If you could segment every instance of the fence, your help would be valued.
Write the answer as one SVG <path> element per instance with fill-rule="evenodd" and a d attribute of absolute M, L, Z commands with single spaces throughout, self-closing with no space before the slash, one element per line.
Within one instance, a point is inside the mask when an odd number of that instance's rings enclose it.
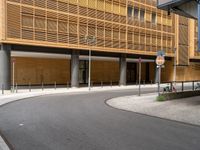
<path fill-rule="evenodd" d="M 194 81 L 188 81 L 164 82 L 161 83 L 162 87 L 161 90 L 164 92 L 173 92 L 193 90 L 200 90 L 200 81 L 198 80 Z M 32 92 L 33 89 L 41 89 L 41 91 L 44 91 L 46 89 L 53 89 L 57 90 L 59 88 L 64 88 L 69 89 L 71 86 L 70 81 L 67 81 L 66 84 L 57 84 L 56 80 L 55 82 L 52 82 L 52 84 L 46 84 L 43 82 L 39 85 L 34 85 L 29 82 L 27 85 L 18 85 L 16 82 L 14 86 L 12 84 L 11 87 L 11 93 L 17 93 L 19 89 L 20 90 L 22 89 L 24 90 L 28 90 L 26 91 Z M 96 87 L 102 87 L 100 88 L 107 87 L 120 86 L 119 83 L 120 82 L 114 82 L 111 80 L 108 82 L 99 81 L 101 82 L 95 82 L 91 81 L 91 88 Z M 146 82 L 144 79 L 142 82 L 141 80 L 141 85 L 151 85 L 155 84 L 153 80 Z M 5 94 L 5 87 L 2 83 L 1 88 L 1 93 L 2 95 Z M 130 84 L 129 83 L 126 85 L 138 85 L 138 81 L 135 82 Z M 80 84 L 80 87 L 87 87 L 87 84 Z"/>

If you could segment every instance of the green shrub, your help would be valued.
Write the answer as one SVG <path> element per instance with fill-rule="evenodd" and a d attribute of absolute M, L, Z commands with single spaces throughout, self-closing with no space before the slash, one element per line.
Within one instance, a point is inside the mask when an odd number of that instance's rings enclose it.
<path fill-rule="evenodd" d="M 161 102 L 166 100 L 165 96 L 161 95 L 159 96 L 157 96 L 156 100 Z"/>

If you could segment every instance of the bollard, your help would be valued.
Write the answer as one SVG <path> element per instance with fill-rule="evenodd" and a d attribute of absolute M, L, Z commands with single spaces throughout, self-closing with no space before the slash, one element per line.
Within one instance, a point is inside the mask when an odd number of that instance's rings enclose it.
<path fill-rule="evenodd" d="M 18 93 L 18 87 L 17 82 L 15 88 L 16 93 Z"/>
<path fill-rule="evenodd" d="M 31 92 L 31 83 L 29 81 L 29 92 Z"/>
<path fill-rule="evenodd" d="M 44 85 L 42 81 L 42 92 L 44 89 Z"/>
<path fill-rule="evenodd" d="M 184 82 L 182 80 L 182 91 L 184 91 Z"/>
<path fill-rule="evenodd" d="M 110 83 L 112 89 L 112 80 Z"/>
<path fill-rule="evenodd" d="M 69 89 L 69 82 L 67 80 L 67 89 Z"/>
<path fill-rule="evenodd" d="M 170 82 L 170 89 L 172 93 L 173 91 L 173 84 L 174 83 Z"/>
<path fill-rule="evenodd" d="M 143 80 L 143 84 L 145 87 L 145 80 Z"/>
<path fill-rule="evenodd" d="M 14 93 L 15 89 L 14 85 L 12 85 L 11 89 L 11 93 Z"/>
<path fill-rule="evenodd" d="M 101 88 L 103 88 L 103 82 L 101 80 Z"/>
<path fill-rule="evenodd" d="M 57 85 L 55 81 L 54 86 L 55 91 L 57 89 Z"/>
<path fill-rule="evenodd" d="M 151 84 L 152 86 L 153 82 L 151 79 Z"/>
<path fill-rule="evenodd" d="M 192 88 L 194 92 L 195 89 L 195 81 L 192 82 Z"/>
<path fill-rule="evenodd" d="M 4 95 L 4 84 L 2 84 L 2 95 Z"/>

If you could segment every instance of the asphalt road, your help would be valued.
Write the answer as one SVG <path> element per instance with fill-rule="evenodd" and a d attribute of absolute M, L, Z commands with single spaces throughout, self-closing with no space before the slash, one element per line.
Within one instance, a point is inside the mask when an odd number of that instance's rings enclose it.
<path fill-rule="evenodd" d="M 105 100 L 114 97 L 136 94 L 136 91 L 126 90 L 122 91 L 113 91 L 90 93 L 74 95 L 65 94 L 37 97 L 19 101 L 5 105 L 0 108 L 0 128 L 1 132 L 6 138 L 12 146 L 14 150 L 200 150 L 200 127 L 180 123 L 147 116 L 115 109 L 110 107 L 105 104 Z M 143 90 L 143 93 L 152 92 L 152 88 L 151 90 Z"/>

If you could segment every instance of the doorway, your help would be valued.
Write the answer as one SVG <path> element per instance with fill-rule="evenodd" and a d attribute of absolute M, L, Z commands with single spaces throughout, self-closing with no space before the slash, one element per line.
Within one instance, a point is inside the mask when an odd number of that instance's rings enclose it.
<path fill-rule="evenodd" d="M 127 63 L 127 82 L 128 84 L 135 83 L 136 83 L 137 73 L 137 64 L 135 63 Z"/>
<path fill-rule="evenodd" d="M 88 65 L 88 61 L 86 60 L 80 60 L 79 64 L 80 62 L 79 67 L 79 83 L 82 84 L 87 84 L 88 82 L 88 67 L 89 69 Z"/>

